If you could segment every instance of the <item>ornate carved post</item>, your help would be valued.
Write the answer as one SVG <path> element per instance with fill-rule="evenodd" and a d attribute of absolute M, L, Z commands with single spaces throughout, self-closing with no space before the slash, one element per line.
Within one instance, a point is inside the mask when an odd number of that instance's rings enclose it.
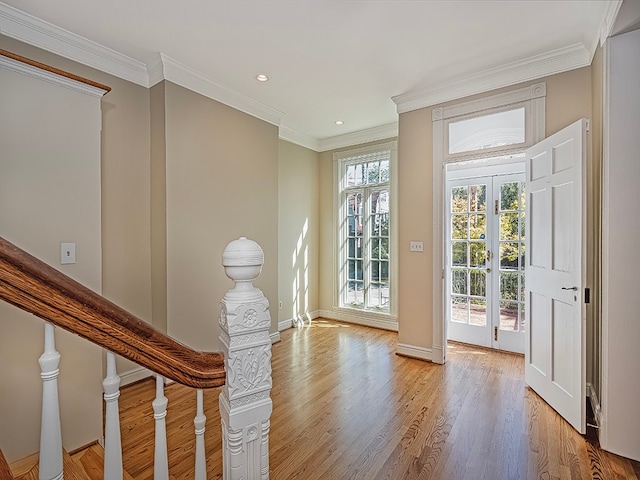
<path fill-rule="evenodd" d="M 61 480 L 63 476 L 63 455 L 57 379 L 59 374 L 60 355 L 55 346 L 54 325 L 45 322 L 44 351 L 39 360 L 41 371 L 41 378 L 43 382 L 42 411 L 39 462 L 39 480 Z"/>
<path fill-rule="evenodd" d="M 104 480 L 120 480 L 123 478 L 122 455 L 120 423 L 119 414 L 118 400 L 120 393 L 119 389 L 121 380 L 116 371 L 116 362 L 115 355 L 110 352 L 106 352 L 106 376 L 103 383 L 105 410 Z"/>
<path fill-rule="evenodd" d="M 219 397 L 223 441 L 223 479 L 228 480 L 264 480 L 269 478 L 269 457 L 268 446 L 269 420 L 272 410 L 271 391 L 271 343 L 269 332 L 271 321 L 268 301 L 261 291 L 253 286 L 253 280 L 260 274 L 264 260 L 263 251 L 256 242 L 242 237 L 229 243 L 223 253 L 223 264 L 227 276 L 235 282 L 235 287 L 227 292 L 222 301 L 219 321 L 222 331 L 220 337 L 222 350 L 225 357 L 226 383 Z"/>

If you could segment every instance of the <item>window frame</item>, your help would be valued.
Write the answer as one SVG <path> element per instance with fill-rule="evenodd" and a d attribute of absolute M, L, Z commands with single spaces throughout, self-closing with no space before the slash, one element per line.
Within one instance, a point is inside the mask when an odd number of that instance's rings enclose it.
<path fill-rule="evenodd" d="M 396 196 L 397 174 L 397 142 L 393 141 L 361 148 L 353 149 L 334 153 L 334 241 L 333 310 L 339 319 L 388 329 L 397 330 L 397 220 L 397 200 Z M 371 192 L 381 190 L 387 190 L 389 194 L 389 309 L 382 310 L 376 307 L 366 307 L 367 298 L 365 294 L 362 308 L 346 304 L 343 300 L 343 288 L 347 280 L 345 271 L 347 256 L 346 234 L 344 229 L 347 216 L 345 203 L 347 194 L 359 191 L 363 193 L 363 208 L 369 216 Z M 345 178 L 348 165 L 364 163 L 386 152 L 389 160 L 389 180 L 385 182 L 347 187 Z M 366 231 L 363 236 L 363 265 L 370 269 L 371 258 L 364 251 L 368 252 L 370 232 Z M 363 223 L 363 229 L 370 229 L 369 223 L 366 219 Z M 368 270 L 364 270 L 363 281 L 368 284 L 366 276 Z"/>

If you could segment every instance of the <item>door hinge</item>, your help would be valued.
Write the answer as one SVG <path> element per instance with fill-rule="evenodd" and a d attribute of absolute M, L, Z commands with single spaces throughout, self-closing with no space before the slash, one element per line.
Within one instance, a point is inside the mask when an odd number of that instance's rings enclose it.
<path fill-rule="evenodd" d="M 496 325 L 494 328 L 494 341 L 498 341 L 498 328 Z"/>
<path fill-rule="evenodd" d="M 585 288 L 584 297 L 585 304 L 589 304 L 590 302 L 590 288 L 586 287 L 588 288 Z"/>
<path fill-rule="evenodd" d="M 494 203 L 494 214 L 497 215 L 498 215 L 499 211 L 499 207 L 498 200 L 495 200 Z"/>
<path fill-rule="evenodd" d="M 590 119 L 586 119 L 585 125 L 586 127 L 586 132 L 589 132 L 590 130 L 591 122 L 590 124 Z"/>

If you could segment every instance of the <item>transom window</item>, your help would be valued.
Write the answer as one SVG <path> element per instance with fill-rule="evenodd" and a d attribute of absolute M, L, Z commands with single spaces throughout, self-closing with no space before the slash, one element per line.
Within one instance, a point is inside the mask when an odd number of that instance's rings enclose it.
<path fill-rule="evenodd" d="M 525 106 L 521 107 L 461 120 L 451 121 L 448 125 L 448 154 L 453 154 L 498 148 L 510 145 L 524 144 L 526 140 L 525 135 Z"/>

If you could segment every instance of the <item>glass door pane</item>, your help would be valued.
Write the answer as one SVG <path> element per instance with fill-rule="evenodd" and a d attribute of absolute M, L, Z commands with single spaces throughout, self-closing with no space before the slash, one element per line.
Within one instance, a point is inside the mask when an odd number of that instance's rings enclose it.
<path fill-rule="evenodd" d="M 349 195 L 347 197 L 347 249 L 346 267 L 347 287 L 344 292 L 345 297 L 344 300 L 346 304 L 359 305 L 364 305 L 363 249 L 363 205 L 364 199 L 362 194 L 358 193 Z"/>
<path fill-rule="evenodd" d="M 498 186 L 500 198 L 498 204 L 499 228 L 499 292 L 500 296 L 499 323 L 499 329 L 507 331 L 521 331 L 523 327 L 524 311 L 524 255 L 525 247 L 524 224 L 524 182 L 511 178 L 502 181 L 498 176 Z"/>
<path fill-rule="evenodd" d="M 487 299 L 486 256 L 487 246 L 486 242 L 487 234 L 487 184 L 476 183 L 468 185 L 459 185 L 451 187 L 449 200 L 450 210 L 449 215 L 450 219 L 449 236 L 450 255 L 449 274 L 450 283 L 449 287 L 450 299 L 449 309 L 451 321 L 474 326 L 487 326 Z"/>
<path fill-rule="evenodd" d="M 369 217 L 370 227 L 369 248 L 368 252 L 369 262 L 369 279 L 367 297 L 367 308 L 388 308 L 389 300 L 389 242 L 390 238 L 389 217 L 389 191 L 385 189 L 371 191 L 369 199 L 369 205 L 370 213 Z"/>

